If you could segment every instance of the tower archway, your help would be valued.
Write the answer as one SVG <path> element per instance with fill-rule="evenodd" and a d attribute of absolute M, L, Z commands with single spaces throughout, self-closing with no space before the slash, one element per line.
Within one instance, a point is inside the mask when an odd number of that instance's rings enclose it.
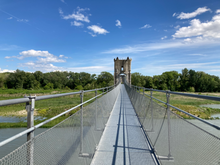
<path fill-rule="evenodd" d="M 130 60 L 128 56 L 127 59 L 119 59 L 118 56 L 115 60 L 114 58 L 114 83 L 117 84 L 119 82 L 121 82 L 121 75 L 125 76 L 126 79 L 129 84 L 131 84 L 131 63 L 132 59 L 130 57 Z"/>

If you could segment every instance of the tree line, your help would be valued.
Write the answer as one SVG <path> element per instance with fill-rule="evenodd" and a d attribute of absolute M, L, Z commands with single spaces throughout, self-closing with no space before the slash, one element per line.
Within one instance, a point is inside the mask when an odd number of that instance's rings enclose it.
<path fill-rule="evenodd" d="M 90 74 L 85 72 L 75 73 L 77 72 L 68 72 L 66 71 L 62 72 L 58 71 L 54 72 L 42 73 L 41 71 L 37 71 L 33 73 L 27 72 L 22 71 L 17 69 L 14 73 L 1 73 L 0 76 L 0 88 L 17 89 L 71 89 L 76 89 L 80 90 L 85 89 L 85 90 L 97 88 L 101 87 L 110 86 L 114 84 L 114 78 L 112 74 L 108 72 L 102 72 L 98 75 L 94 74 Z"/>
<path fill-rule="evenodd" d="M 90 74 L 85 72 L 75 73 L 77 72 L 68 72 L 66 71 L 62 72 L 58 71 L 54 72 L 42 73 L 41 71 L 37 71 L 33 73 L 27 72 L 21 70 L 17 70 L 13 73 L 0 73 L 0 88 L 17 89 L 72 89 L 85 90 L 97 88 L 101 87 L 110 86 L 114 84 L 114 78 L 112 74 L 108 72 L 102 72 L 98 75 L 94 74 Z M 220 79 L 218 76 L 210 75 L 206 73 L 201 71 L 197 71 L 190 69 L 184 68 L 180 74 L 176 71 L 171 71 L 165 72 L 160 75 L 150 76 L 145 76 L 137 72 L 131 74 L 131 81 L 132 85 L 163 90 L 179 91 L 200 92 L 220 92 Z"/>
<path fill-rule="evenodd" d="M 220 80 L 218 76 L 210 75 L 204 72 L 200 71 L 195 72 L 197 71 L 190 69 L 189 71 L 187 68 L 183 69 L 181 73 L 179 73 L 176 71 L 171 71 L 165 72 L 160 75 L 156 75 L 152 77 L 150 76 L 144 76 L 139 73 L 132 73 L 131 76 L 131 81 L 132 85 L 134 85 L 148 88 L 152 88 L 162 90 L 180 91 L 199 92 L 220 92 Z"/>

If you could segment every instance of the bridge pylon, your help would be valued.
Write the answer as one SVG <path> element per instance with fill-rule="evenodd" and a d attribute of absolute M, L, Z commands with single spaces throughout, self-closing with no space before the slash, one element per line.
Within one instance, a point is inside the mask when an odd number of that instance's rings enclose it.
<path fill-rule="evenodd" d="M 125 76 L 126 79 L 129 84 L 131 84 L 131 63 L 132 59 L 128 57 L 126 58 L 128 59 L 119 59 L 118 56 L 115 60 L 114 58 L 114 83 L 116 84 L 121 81 L 122 83 L 122 78 L 120 77 Z"/>

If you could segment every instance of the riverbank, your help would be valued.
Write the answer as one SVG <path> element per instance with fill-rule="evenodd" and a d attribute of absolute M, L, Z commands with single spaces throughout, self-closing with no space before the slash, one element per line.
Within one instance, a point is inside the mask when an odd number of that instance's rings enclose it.
<path fill-rule="evenodd" d="M 35 118 L 42 117 L 46 119 L 42 120 L 38 120 L 38 119 L 34 121 L 35 125 L 40 123 L 45 120 L 57 115 L 63 112 L 68 109 L 80 104 L 80 99 L 79 95 L 71 95 L 73 96 L 68 96 L 38 101 L 36 102 L 35 113 L 34 111 Z M 202 107 L 199 105 L 212 104 L 220 104 L 220 102 L 216 101 L 206 100 L 197 98 L 193 98 L 176 95 L 170 95 L 170 104 L 183 110 L 194 115 L 203 119 L 218 119 L 218 117 L 213 118 L 211 114 L 220 114 L 220 109 L 216 108 Z M 20 94 L 15 90 L 4 90 L 4 92 L 0 93 L 0 100 L 5 100 L 9 99 L 22 98 L 26 94 L 36 94 L 37 96 L 55 94 L 71 92 L 76 92 L 76 90 L 19 90 Z M 19 104 L 0 107 L 0 116 L 13 117 L 26 117 L 27 113 L 25 109 L 25 103 Z M 0 122 L 0 128 L 10 128 L 27 127 L 27 123 L 24 119 L 24 121 L 14 122 Z M 45 128 L 49 128 L 57 124 L 79 110 L 78 108 L 65 115 L 62 116 L 57 119 L 46 124 L 41 127 Z M 153 96 L 165 102 L 166 102 L 166 94 L 158 92 L 153 92 Z M 84 94 L 84 101 L 85 101 L 95 96 L 95 92 L 89 92 Z M 182 117 L 186 119 L 193 119 L 185 114 L 175 110 L 175 109 L 171 108 L 172 112 L 173 111 Z M 198 94 L 212 96 L 220 97 L 220 93 L 192 93 L 194 94 Z M 145 93 L 150 94 L 149 91 Z M 164 106 L 166 105 L 159 103 Z"/>
<path fill-rule="evenodd" d="M 79 104 L 80 104 L 80 94 L 75 94 L 77 95 L 73 95 L 56 98 L 37 101 L 36 100 L 35 107 L 34 115 L 36 119 L 35 122 L 34 120 L 35 125 L 40 123 L 45 120 L 55 116 Z M 17 93 L 16 90 L 7 90 L 2 93 L 0 93 L 0 100 L 4 100 L 20 98 L 26 94 L 30 94 L 38 96 L 54 94 L 64 93 L 75 92 L 79 90 L 44 90 L 46 91 L 40 90 L 29 90 L 31 91 L 26 90 L 20 91 L 22 93 Z M 17 104 L 5 106 L 0 107 L 0 116 L 7 117 L 21 117 L 25 118 L 27 115 L 27 113 L 25 109 L 25 103 L 21 103 L 23 104 Z M 27 127 L 27 123 L 24 119 L 24 121 L 14 122 L 1 122 L 0 120 L 0 128 L 8 128 Z M 80 109 L 78 108 L 74 110 L 42 126 L 42 128 L 47 128 L 52 127 L 73 114 Z M 84 93 L 84 97 L 83 100 L 85 101 L 95 96 L 95 92 L 86 92 L 88 93 Z M 44 118 L 44 120 L 39 120 L 39 117 Z M 93 102 L 92 100 L 90 103 Z M 89 104 L 88 102 L 86 105 Z"/>
<path fill-rule="evenodd" d="M 220 114 L 220 109 L 217 108 L 201 107 L 201 105 L 212 104 L 219 104 L 220 106 L 220 102 L 216 101 L 209 100 L 197 98 L 188 97 L 177 95 L 170 94 L 170 104 L 187 112 L 203 119 L 220 119 L 217 117 L 215 118 L 211 117 L 213 113 L 214 114 Z M 166 102 L 166 95 L 165 93 L 157 92 L 153 92 L 153 97 L 157 97 L 156 98 Z M 193 118 L 183 113 L 178 111 L 173 108 L 171 108 L 172 111 L 176 113 L 182 117 L 186 119 L 191 119 Z M 193 93 L 191 94 L 204 95 L 211 96 L 220 97 L 220 93 Z M 157 102 L 163 106 L 167 106 L 157 101 L 155 102 Z M 148 91 L 144 92 L 149 95 L 150 95 L 150 92 Z"/>

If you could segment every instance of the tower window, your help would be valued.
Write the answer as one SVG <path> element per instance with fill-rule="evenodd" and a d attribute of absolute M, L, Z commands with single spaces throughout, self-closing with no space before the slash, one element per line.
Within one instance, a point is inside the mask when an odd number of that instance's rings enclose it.
<path fill-rule="evenodd" d="M 124 70 L 122 65 L 121 67 L 121 71 L 123 71 Z"/>

